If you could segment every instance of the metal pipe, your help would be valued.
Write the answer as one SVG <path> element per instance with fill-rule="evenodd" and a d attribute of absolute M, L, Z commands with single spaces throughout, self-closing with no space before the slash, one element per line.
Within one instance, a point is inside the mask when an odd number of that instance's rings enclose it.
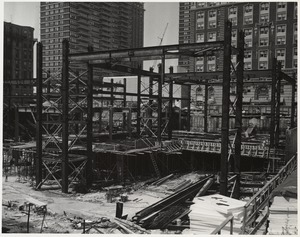
<path fill-rule="evenodd" d="M 228 195 L 227 187 L 228 161 L 227 162 L 228 157 L 228 153 L 229 135 L 229 116 L 230 94 L 230 85 L 231 63 L 231 35 L 232 25 L 230 21 L 226 21 L 224 32 L 224 45 L 223 68 L 223 92 L 222 99 L 223 103 L 222 108 L 222 117 L 221 140 L 221 163 L 220 186 L 220 194 L 226 196 Z"/>
<path fill-rule="evenodd" d="M 62 192 L 67 193 L 68 193 L 68 169 L 69 165 L 68 156 L 68 140 L 69 134 L 68 129 L 68 125 L 69 117 L 68 119 L 69 109 L 68 101 L 69 99 L 69 60 L 68 56 L 69 52 L 69 41 L 65 39 L 63 40 L 62 59 L 62 83 L 61 87 L 62 99 L 62 165 Z"/>

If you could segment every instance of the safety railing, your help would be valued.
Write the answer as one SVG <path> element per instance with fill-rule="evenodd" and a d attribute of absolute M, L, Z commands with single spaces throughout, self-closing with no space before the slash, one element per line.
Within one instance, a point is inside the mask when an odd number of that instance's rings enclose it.
<path fill-rule="evenodd" d="M 294 169 L 296 165 L 297 161 L 296 155 L 294 155 L 281 170 L 280 170 L 276 176 L 275 176 L 268 182 L 245 204 L 244 209 L 244 219 L 242 229 L 242 233 L 240 234 L 245 234 L 246 230 L 247 227 L 252 224 L 254 220 L 258 217 L 260 210 L 262 210 L 270 200 L 271 194 L 274 189 L 285 180 L 285 179 Z"/>
<path fill-rule="evenodd" d="M 212 233 L 211 231 L 211 235 L 216 235 L 216 234 L 220 235 L 223 228 L 230 222 L 230 235 L 234 234 L 233 233 L 233 222 L 234 216 L 230 216 L 226 218 Z"/>

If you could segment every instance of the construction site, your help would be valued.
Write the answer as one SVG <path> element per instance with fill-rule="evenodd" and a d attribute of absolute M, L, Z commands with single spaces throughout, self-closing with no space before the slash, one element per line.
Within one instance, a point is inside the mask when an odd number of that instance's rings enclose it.
<path fill-rule="evenodd" d="M 297 128 L 296 75 L 291 76 L 282 71 L 280 63 L 272 57 L 272 68 L 268 70 L 244 70 L 244 33 L 241 29 L 237 35 L 237 46 L 233 47 L 231 41 L 232 24 L 227 20 L 224 24 L 224 40 L 220 41 L 101 51 L 96 51 L 89 47 L 82 53 L 70 53 L 69 42 L 66 38 L 62 43 L 62 67 L 58 73 L 50 73 L 43 69 L 43 46 L 41 42 L 37 42 L 37 80 L 31 81 L 36 88 L 35 103 L 18 105 L 14 108 L 15 130 L 12 139 L 3 139 L 2 220 L 2 233 L 153 234 L 290 234 L 297 235 Z M 206 72 L 174 72 L 173 67 L 166 68 L 166 61 L 180 57 L 195 58 L 205 55 L 216 55 L 223 58 L 222 71 Z M 257 114 L 245 109 L 243 102 L 243 91 L 244 85 L 267 84 L 271 87 L 271 110 Z M 205 87 L 202 122 L 200 127 L 192 129 L 191 123 L 194 114 L 191 107 L 191 88 L 194 84 Z M 222 105 L 218 114 L 209 113 L 208 94 L 210 85 L 220 85 L 222 89 Z M 292 87 L 289 111 L 281 107 L 281 87 L 284 83 Z M 174 86 L 185 86 L 189 92 L 186 97 L 174 97 Z M 143 61 L 158 60 L 158 71 L 143 69 Z M 135 80 L 137 86 L 135 94 L 127 91 L 128 80 Z M 28 124 L 26 135 L 22 136 L 19 124 L 25 117 Z M 259 128 L 248 123 L 253 117 L 266 122 Z M 185 102 L 188 106 L 184 109 L 175 105 L 175 101 Z M 233 67 L 231 60 L 235 54 L 238 66 Z M 234 98 L 231 92 L 231 87 L 236 87 Z M 133 102 L 127 101 L 128 96 L 135 98 Z"/>

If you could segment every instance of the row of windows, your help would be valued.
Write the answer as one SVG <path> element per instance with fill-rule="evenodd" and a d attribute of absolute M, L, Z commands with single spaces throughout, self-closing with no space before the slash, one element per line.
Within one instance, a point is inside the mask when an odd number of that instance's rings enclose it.
<path fill-rule="evenodd" d="M 258 69 L 262 70 L 267 69 L 268 69 L 269 61 L 269 51 L 267 50 L 261 50 L 259 51 L 258 52 Z M 286 56 L 286 49 L 277 49 L 276 52 L 276 56 L 277 60 L 282 63 L 281 64 L 282 68 L 285 68 Z M 252 70 L 252 51 L 245 51 L 244 56 L 245 56 L 244 69 L 247 70 Z M 208 56 L 207 59 L 206 65 L 207 69 L 205 69 L 209 72 L 210 71 L 215 71 L 216 69 L 216 57 L 214 56 Z M 205 61 L 204 57 L 197 57 L 196 60 L 196 71 L 199 72 L 204 72 L 205 62 Z M 293 68 L 297 68 L 297 48 L 293 48 Z M 236 56 L 232 56 L 232 62 L 235 66 L 236 62 Z"/>
<path fill-rule="evenodd" d="M 243 24 L 246 25 L 253 24 L 253 5 L 245 5 L 244 7 L 244 11 Z M 268 23 L 269 21 L 269 3 L 264 3 L 260 4 L 260 15 L 259 22 L 262 23 Z M 216 28 L 217 26 L 217 10 L 210 10 L 208 11 L 207 28 L 209 29 Z M 277 6 L 277 13 L 276 17 L 277 21 L 282 21 L 287 19 L 286 3 L 278 3 Z M 238 8 L 235 6 L 228 8 L 228 18 L 232 23 L 233 25 L 237 25 L 238 13 Z M 198 30 L 205 29 L 205 11 L 198 11 L 196 15 L 197 17 L 197 28 Z M 295 5 L 294 18 L 297 18 L 297 8 Z"/>
<path fill-rule="evenodd" d="M 278 45 L 282 45 L 286 44 L 286 38 L 287 26 L 285 25 L 277 25 L 276 27 L 276 31 L 275 44 Z M 260 27 L 259 30 L 259 46 L 268 46 L 269 44 L 269 31 L 270 31 L 269 27 Z M 252 47 L 253 35 L 253 29 L 251 28 L 246 28 L 245 30 L 244 28 L 245 38 L 245 42 L 247 47 Z M 196 42 L 205 42 L 205 35 L 207 33 L 197 33 L 196 36 Z M 207 35 L 207 39 L 206 41 L 216 41 L 216 32 L 208 32 Z M 237 29 L 233 29 L 232 32 L 232 46 L 236 46 L 237 33 Z M 294 28 L 293 41 L 294 44 L 297 44 L 297 24 L 294 24 Z M 257 34 L 257 29 L 254 29 L 254 33 Z"/>

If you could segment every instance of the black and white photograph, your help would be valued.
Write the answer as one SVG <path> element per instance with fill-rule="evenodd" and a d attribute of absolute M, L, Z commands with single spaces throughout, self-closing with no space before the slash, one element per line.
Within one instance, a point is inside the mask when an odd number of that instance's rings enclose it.
<path fill-rule="evenodd" d="M 1 0 L 1 73 L 2 139 L 2 234 L 92 234 L 219 235 L 298 235 L 297 166 L 297 64 L 298 60 L 297 1 L 248 2 L 128 1 L 5 1 Z"/>

